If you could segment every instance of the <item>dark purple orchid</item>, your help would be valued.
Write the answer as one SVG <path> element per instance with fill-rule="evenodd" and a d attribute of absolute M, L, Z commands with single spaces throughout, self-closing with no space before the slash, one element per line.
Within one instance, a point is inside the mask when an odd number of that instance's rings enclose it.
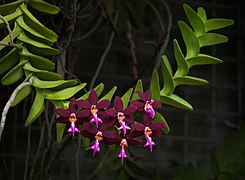
<path fill-rule="evenodd" d="M 91 90 L 90 94 L 89 95 L 88 101 L 83 100 L 79 100 L 77 101 L 77 105 L 84 109 L 82 110 L 87 110 L 87 117 L 91 116 L 92 114 L 92 118 L 90 119 L 90 123 L 95 123 L 97 128 L 98 128 L 98 124 L 103 122 L 101 118 L 105 115 L 105 108 L 106 108 L 110 105 L 110 101 L 108 100 L 103 100 L 98 102 L 98 96 L 95 90 Z"/>
<path fill-rule="evenodd" d="M 144 147 L 149 146 L 151 152 L 152 152 L 152 148 L 155 144 L 155 142 L 153 142 L 152 137 L 157 137 L 161 135 L 161 130 L 165 125 L 165 123 L 163 122 L 156 122 L 151 124 L 150 120 L 146 121 L 145 120 L 143 124 L 139 123 L 133 124 L 132 127 L 135 131 L 132 132 L 132 134 L 136 134 L 142 136 L 140 135 L 144 135 L 146 139 L 146 145 L 145 143 Z"/>
<path fill-rule="evenodd" d="M 131 104 L 137 106 L 139 111 L 145 111 L 145 116 L 148 115 L 152 120 L 155 116 L 155 112 L 153 108 L 161 108 L 161 103 L 160 101 L 152 100 L 151 98 L 151 94 L 150 90 L 148 90 L 144 93 L 143 93 L 139 91 L 137 91 L 137 94 L 140 96 L 141 100 L 132 100 L 129 102 L 133 103 Z"/>
<path fill-rule="evenodd" d="M 117 119 L 120 125 L 121 126 L 117 129 L 123 131 L 124 135 L 126 135 L 126 131 L 130 129 L 132 129 L 127 125 L 131 125 L 134 121 L 134 119 L 129 115 L 137 111 L 137 107 L 133 105 L 134 106 L 130 106 L 124 109 L 123 108 L 123 103 L 120 97 L 116 96 L 115 100 L 114 101 L 114 108 L 113 108 L 106 110 L 107 115 L 108 114 L 110 122 L 108 122 L 109 126 L 115 125 Z"/>
<path fill-rule="evenodd" d="M 70 124 L 70 129 L 69 127 L 68 132 L 72 133 L 72 137 L 74 138 L 75 131 L 76 132 L 80 132 L 80 131 L 76 126 L 76 124 L 82 124 L 83 122 L 83 117 L 84 119 L 87 115 L 86 112 L 82 111 L 78 111 L 78 108 L 76 104 L 76 99 L 74 98 L 73 97 L 70 101 L 69 105 L 69 109 L 68 110 L 60 108 L 56 109 L 55 112 L 60 116 L 54 119 L 54 121 L 58 123 Z"/>
<path fill-rule="evenodd" d="M 106 131 L 106 126 L 102 124 L 101 123 L 97 129 L 94 125 L 93 125 L 90 123 L 85 123 L 84 127 L 85 127 L 86 130 L 81 131 L 81 135 L 88 138 L 95 138 L 94 144 L 88 149 L 90 149 L 94 151 L 93 156 L 94 156 L 96 152 L 100 152 L 100 141 L 108 145 L 113 144 L 113 140 L 117 138 L 117 133 L 115 131 L 111 131 L 111 130 Z"/>

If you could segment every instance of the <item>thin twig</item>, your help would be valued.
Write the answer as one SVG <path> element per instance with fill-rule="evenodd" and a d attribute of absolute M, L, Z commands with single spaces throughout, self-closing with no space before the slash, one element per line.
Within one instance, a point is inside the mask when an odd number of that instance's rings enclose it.
<path fill-rule="evenodd" d="M 3 132 L 6 120 L 6 118 L 8 111 L 16 96 L 20 90 L 27 86 L 31 86 L 33 82 L 33 77 L 31 77 L 28 82 L 24 82 L 19 85 L 13 92 L 5 106 L 3 110 L 2 115 L 0 127 L 0 143 L 1 141 L 2 132 Z"/>
<path fill-rule="evenodd" d="M 104 63 L 104 61 L 106 57 L 109 52 L 110 49 L 112 45 L 112 43 L 114 39 L 116 33 L 114 32 L 116 31 L 112 31 L 111 35 L 110 35 L 108 43 L 106 48 L 101 57 L 99 64 L 93 77 L 91 81 L 89 89 L 92 89 L 99 74 L 102 67 Z M 115 19 L 114 23 L 116 24 L 117 20 L 118 20 L 119 12 L 118 10 L 115 17 Z"/>
<path fill-rule="evenodd" d="M 14 43 L 13 41 L 14 37 L 13 39 L 13 34 L 9 24 L 7 20 L 1 15 L 0 14 L 0 19 L 4 22 L 8 31 L 10 38 L 10 42 L 4 42 L 0 41 L 0 45 L 6 46 L 10 46 L 15 48 L 19 50 L 22 50 L 23 48 L 23 47 L 19 45 Z"/>

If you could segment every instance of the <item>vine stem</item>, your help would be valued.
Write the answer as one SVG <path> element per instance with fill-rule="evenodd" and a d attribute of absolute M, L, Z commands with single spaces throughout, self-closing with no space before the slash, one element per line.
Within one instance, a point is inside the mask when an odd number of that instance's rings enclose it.
<path fill-rule="evenodd" d="M 24 82 L 19 85 L 13 92 L 5 106 L 3 110 L 1 119 L 0 128 L 0 143 L 1 141 L 2 132 L 3 132 L 6 120 L 6 118 L 8 111 L 16 96 L 20 90 L 27 86 L 31 86 L 33 83 L 33 79 L 35 78 L 31 77 L 28 82 Z"/>
<path fill-rule="evenodd" d="M 7 20 L 1 15 L 0 14 L 0 19 L 4 22 L 8 31 L 10 38 L 10 42 L 4 42 L 0 41 L 0 45 L 7 46 L 11 46 L 19 50 L 22 50 L 23 48 L 23 47 L 19 45 L 14 43 L 13 41 L 14 37 L 13 39 L 13 34 L 9 24 Z"/>

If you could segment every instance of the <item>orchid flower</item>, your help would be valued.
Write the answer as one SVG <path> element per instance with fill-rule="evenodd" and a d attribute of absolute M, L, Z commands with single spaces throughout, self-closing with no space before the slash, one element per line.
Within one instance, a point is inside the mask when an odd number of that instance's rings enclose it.
<path fill-rule="evenodd" d="M 137 109 L 137 107 L 135 106 L 130 106 L 124 109 L 123 108 L 123 103 L 120 97 L 116 96 L 115 100 L 114 101 L 114 108 L 113 108 L 106 110 L 106 112 L 108 115 L 110 120 L 109 124 L 114 125 L 115 125 L 117 119 L 120 126 L 118 129 L 123 131 L 124 135 L 126 135 L 126 131 L 130 129 L 131 129 L 128 125 L 132 124 L 134 120 L 131 116 L 130 118 L 130 114 L 134 113 Z"/>
<path fill-rule="evenodd" d="M 95 90 L 91 90 L 90 94 L 89 95 L 88 101 L 83 100 L 79 100 L 77 101 L 77 105 L 84 109 L 89 110 L 89 112 L 88 117 L 92 115 L 92 118 L 90 119 L 90 123 L 95 123 L 97 128 L 98 128 L 99 123 L 101 123 L 103 122 L 101 118 L 104 114 L 105 116 L 105 108 L 106 108 L 110 105 L 110 101 L 108 100 L 103 100 L 98 102 L 98 96 Z"/>

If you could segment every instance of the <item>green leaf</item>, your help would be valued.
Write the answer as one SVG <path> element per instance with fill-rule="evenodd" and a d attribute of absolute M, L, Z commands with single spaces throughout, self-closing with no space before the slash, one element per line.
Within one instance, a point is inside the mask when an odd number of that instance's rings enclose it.
<path fill-rule="evenodd" d="M 144 92 L 143 91 L 143 87 L 142 80 L 140 79 L 138 80 L 136 85 L 131 99 L 134 100 L 140 99 L 139 95 L 135 92 L 138 91 Z"/>
<path fill-rule="evenodd" d="M 64 132 L 66 125 L 67 124 L 56 123 L 56 131 L 57 141 L 58 143 L 61 142 L 61 141 L 63 137 Z"/>
<path fill-rule="evenodd" d="M 59 54 L 59 50 L 51 47 L 45 44 L 38 41 L 32 39 L 25 35 L 26 34 L 22 31 L 17 38 L 19 38 L 17 39 L 28 44 L 32 46 L 26 46 L 30 48 L 27 48 L 31 50 L 37 54 L 47 56 L 51 55 L 55 55 Z"/>
<path fill-rule="evenodd" d="M 105 84 L 101 83 L 98 85 L 94 88 L 93 89 L 97 92 L 98 98 L 100 96 L 104 89 L 104 85 Z M 89 96 L 90 91 L 84 94 L 84 95 L 77 99 L 78 100 L 87 100 Z"/>
<path fill-rule="evenodd" d="M 26 48 L 27 47 L 23 47 L 23 50 L 20 52 L 19 53 L 21 57 L 24 57 L 24 59 L 28 59 L 28 60 L 32 66 L 38 69 L 42 70 L 46 70 L 53 71 L 55 68 L 55 63 L 41 56 L 35 55 L 29 52 Z"/>
<path fill-rule="evenodd" d="M 187 59 L 187 60 L 189 67 L 195 66 L 198 65 L 202 65 L 215 64 L 222 63 L 223 61 L 217 58 L 207 55 L 203 54 L 199 54 L 198 56 Z"/>
<path fill-rule="evenodd" d="M 183 5 L 186 16 L 187 16 L 190 23 L 193 28 L 195 35 L 198 37 L 204 34 L 205 34 L 205 26 L 202 20 L 194 10 L 189 6 L 185 4 Z"/>
<path fill-rule="evenodd" d="M 162 90 L 161 90 L 164 94 L 169 95 L 173 93 L 174 89 L 174 83 L 172 75 L 172 70 L 169 62 L 167 56 L 164 55 L 162 58 L 162 71 L 164 83 L 164 86 Z"/>
<path fill-rule="evenodd" d="M 45 99 L 52 100 L 64 100 L 70 98 L 75 94 L 86 86 L 86 83 L 84 83 L 79 85 L 78 85 L 74 87 L 70 87 L 59 91 L 54 91 L 46 90 L 46 94 Z"/>
<path fill-rule="evenodd" d="M 225 36 L 220 34 L 214 33 L 206 33 L 205 35 L 201 36 L 198 38 L 200 44 L 200 48 L 201 47 L 207 46 L 214 45 L 226 42 L 228 41 L 228 38 Z"/>
<path fill-rule="evenodd" d="M 39 39 L 37 40 L 40 41 L 51 46 L 54 42 L 49 39 L 41 34 L 35 30 L 33 29 L 25 23 L 23 16 L 19 16 L 16 20 L 16 21 L 20 27 L 24 29 L 26 31 L 30 33 Z"/>
<path fill-rule="evenodd" d="M 111 101 L 112 98 L 115 93 L 115 92 L 117 89 L 117 88 L 115 85 L 109 92 L 100 99 L 100 101 L 103 100 L 107 99 L 107 100 Z"/>
<path fill-rule="evenodd" d="M 1 81 L 3 85 L 9 85 L 14 83 L 18 81 L 24 74 L 24 73 L 22 68 L 25 63 L 27 63 L 27 61 L 25 60 L 23 61 L 22 61 L 16 66 L 12 69 L 3 77 Z"/>
<path fill-rule="evenodd" d="M 51 4 L 44 2 L 46 1 L 38 0 L 33 0 L 29 1 L 28 5 L 29 5 L 33 8 L 41 12 L 43 12 L 49 14 L 55 14 L 59 13 L 60 9 L 60 8 Z"/>
<path fill-rule="evenodd" d="M 38 88 L 45 89 L 57 87 L 63 85 L 63 86 L 67 84 L 71 84 L 72 81 L 72 85 L 74 81 L 77 83 L 77 81 L 75 80 L 63 80 L 49 81 L 44 81 L 40 80 L 36 77 L 34 77 L 33 86 L 37 87 Z"/>
<path fill-rule="evenodd" d="M 24 19 L 27 24 L 32 28 L 39 32 L 41 34 L 45 36 L 51 40 L 51 41 L 56 42 L 58 37 L 56 33 L 51 30 L 47 28 L 42 24 L 31 14 L 27 8 L 27 7 L 24 3 L 20 5 L 20 7 L 24 14 Z"/>
<path fill-rule="evenodd" d="M 19 7 L 18 9 L 17 7 L 16 11 L 8 15 L 7 15 L 3 17 L 7 20 L 6 21 L 10 22 L 11 21 L 17 17 L 23 14 L 22 13 L 22 12 Z M 5 24 L 3 20 L 1 18 L 0 20 L 0 26 L 1 28 L 4 24 L 5 27 Z"/>
<path fill-rule="evenodd" d="M 127 107 L 133 91 L 133 88 L 131 88 L 129 89 L 128 90 L 121 98 L 123 103 L 123 107 L 126 108 Z"/>
<path fill-rule="evenodd" d="M 186 23 L 182 21 L 178 21 L 178 24 L 181 31 L 181 33 L 183 37 L 184 42 L 185 42 L 187 54 L 186 53 L 186 58 L 191 58 L 189 57 L 197 56 L 199 54 L 200 48 L 199 44 L 198 39 L 191 29 L 190 28 Z"/>
<path fill-rule="evenodd" d="M 156 69 L 154 69 L 151 82 L 150 88 L 152 95 L 152 99 L 155 100 L 160 100 L 160 91 L 159 78 L 158 73 Z"/>
<path fill-rule="evenodd" d="M 62 79 L 62 76 L 59 74 L 45 70 L 40 70 L 33 67 L 32 67 L 30 63 L 26 63 L 23 67 L 23 69 L 27 70 L 28 71 L 33 72 L 39 79 L 44 80 L 58 80 Z"/>
<path fill-rule="evenodd" d="M 174 78 L 175 86 L 182 85 L 180 84 L 184 85 L 182 84 L 189 85 L 205 85 L 209 82 L 204 79 L 196 77 L 188 76 L 181 76 L 183 77 L 178 77 Z"/>
<path fill-rule="evenodd" d="M 40 116 L 43 111 L 45 107 L 44 99 L 45 93 L 42 89 L 40 89 L 36 88 L 36 95 L 33 103 L 30 110 L 29 114 L 25 123 L 25 126 L 29 126 L 32 123 Z"/>
<path fill-rule="evenodd" d="M 11 107 L 13 107 L 17 105 L 24 99 L 28 96 L 29 96 L 32 91 L 33 88 L 30 86 L 26 86 L 19 91 L 11 105 Z"/>
<path fill-rule="evenodd" d="M 10 69 L 16 64 L 19 62 L 18 53 L 16 48 L 13 48 L 11 51 L 0 59 L 0 74 L 2 74 L 9 70 Z"/>
<path fill-rule="evenodd" d="M 168 96 L 162 93 L 161 92 L 161 96 L 160 100 L 162 103 L 174 106 L 178 108 L 180 108 L 188 110 L 193 110 L 192 106 L 185 100 L 178 96 L 174 94 L 172 94 Z"/>
<path fill-rule="evenodd" d="M 20 3 L 24 2 L 24 0 L 17 0 L 19 1 L 15 1 L 10 3 L 0 5 L 0 11 L 2 16 L 4 16 L 10 14 L 11 14 L 16 10 Z"/>
<path fill-rule="evenodd" d="M 164 122 L 165 124 L 165 125 L 161 130 L 166 134 L 168 134 L 170 131 L 170 129 L 165 119 L 159 112 L 155 111 L 155 118 L 151 121 L 154 122 Z"/>
<path fill-rule="evenodd" d="M 230 19 L 214 18 L 212 19 L 207 20 L 206 24 L 205 22 L 206 31 L 209 32 L 207 31 L 217 30 L 225 27 L 230 26 L 234 24 L 234 21 Z"/>
<path fill-rule="evenodd" d="M 178 67 L 176 72 L 174 76 L 175 77 L 179 76 L 183 76 L 187 75 L 187 74 L 189 70 L 188 65 L 182 52 L 179 45 L 177 40 L 175 38 L 173 41 L 174 51 L 174 55 L 177 62 Z"/>
<path fill-rule="evenodd" d="M 12 32 L 13 36 L 13 40 L 14 39 L 18 36 L 22 29 L 21 29 L 17 23 L 16 22 L 14 28 Z M 7 35 L 4 39 L 0 40 L 3 42 L 8 42 L 6 43 L 10 42 L 10 35 Z M 5 46 L 0 45 L 0 52 Z"/>
<path fill-rule="evenodd" d="M 206 12 L 202 7 L 198 7 L 197 9 L 197 13 L 200 18 L 201 18 L 204 23 L 207 21 L 207 17 Z"/>

